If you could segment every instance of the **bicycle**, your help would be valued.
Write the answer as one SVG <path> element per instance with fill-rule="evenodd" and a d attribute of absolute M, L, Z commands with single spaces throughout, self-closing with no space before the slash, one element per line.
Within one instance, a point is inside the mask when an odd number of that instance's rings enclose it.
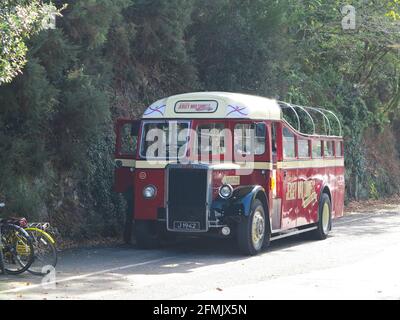
<path fill-rule="evenodd" d="M 57 252 L 56 243 L 52 235 L 46 231 L 51 229 L 51 228 L 49 223 L 26 223 L 26 226 L 22 226 L 28 233 L 32 238 L 34 247 L 34 260 L 28 271 L 29 272 L 35 275 L 41 276 L 46 275 L 49 271 L 44 269 L 44 267 L 51 266 L 55 268 L 57 264 L 58 259 Z"/>
<path fill-rule="evenodd" d="M 1 253 L 0 258 L 0 266 L 3 272 L 12 275 L 17 275 L 27 271 L 34 261 L 34 249 L 32 240 L 29 234 L 21 227 L 17 225 L 19 221 L 15 219 L 0 219 L 0 249 Z M 0 209 L 5 207 L 4 203 L 0 203 Z"/>

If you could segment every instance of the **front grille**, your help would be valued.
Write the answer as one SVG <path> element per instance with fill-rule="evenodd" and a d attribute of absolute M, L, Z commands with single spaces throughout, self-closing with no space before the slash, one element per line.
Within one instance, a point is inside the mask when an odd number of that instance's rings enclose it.
<path fill-rule="evenodd" d="M 167 219 L 168 229 L 173 231 L 190 232 L 208 231 L 207 206 L 207 197 L 208 191 L 207 183 L 208 171 L 203 168 L 199 169 L 185 168 L 170 168 L 168 171 L 168 190 Z"/>

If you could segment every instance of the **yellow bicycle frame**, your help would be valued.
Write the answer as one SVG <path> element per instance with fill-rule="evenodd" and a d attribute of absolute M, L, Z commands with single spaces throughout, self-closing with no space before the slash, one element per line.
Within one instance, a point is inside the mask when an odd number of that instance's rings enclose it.
<path fill-rule="evenodd" d="M 33 228 L 33 227 L 31 228 L 25 228 L 25 229 L 29 234 L 29 231 L 32 231 L 37 232 L 43 234 L 54 246 L 55 242 L 55 241 L 51 235 L 43 230 L 38 228 Z"/>

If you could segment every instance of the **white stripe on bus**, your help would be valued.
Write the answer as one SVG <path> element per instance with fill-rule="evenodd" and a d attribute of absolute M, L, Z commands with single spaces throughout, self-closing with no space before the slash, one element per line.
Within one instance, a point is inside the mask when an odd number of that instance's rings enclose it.
<path fill-rule="evenodd" d="M 344 159 L 312 159 L 308 160 L 298 160 L 279 162 L 277 164 L 277 169 L 295 169 L 316 168 L 339 167 L 344 167 Z M 269 162 L 248 162 L 246 163 L 224 163 L 226 169 L 230 169 L 229 165 L 232 165 L 232 169 L 238 169 L 237 167 L 239 164 L 240 169 L 269 170 L 273 171 L 273 164 Z M 177 162 L 161 161 L 163 160 L 158 161 L 155 160 L 151 161 L 136 161 L 136 169 L 164 169 L 168 164 L 172 164 Z"/>

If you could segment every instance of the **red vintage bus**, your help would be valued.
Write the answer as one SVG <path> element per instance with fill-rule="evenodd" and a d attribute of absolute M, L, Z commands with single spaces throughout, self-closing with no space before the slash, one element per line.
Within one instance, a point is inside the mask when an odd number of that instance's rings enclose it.
<path fill-rule="evenodd" d="M 216 234 L 226 237 L 236 237 L 239 249 L 245 254 L 254 255 L 269 245 L 270 241 L 296 234 L 308 232 L 318 239 L 326 239 L 332 227 L 332 219 L 343 216 L 345 186 L 344 179 L 344 151 L 341 124 L 336 115 L 330 111 L 319 108 L 304 107 L 265 98 L 241 94 L 217 92 L 205 92 L 177 95 L 156 102 L 146 110 L 141 120 L 121 120 L 117 122 L 115 191 L 133 193 L 132 218 L 134 222 L 136 240 L 138 247 L 151 248 L 156 246 L 163 235 L 189 234 L 193 235 Z"/>

